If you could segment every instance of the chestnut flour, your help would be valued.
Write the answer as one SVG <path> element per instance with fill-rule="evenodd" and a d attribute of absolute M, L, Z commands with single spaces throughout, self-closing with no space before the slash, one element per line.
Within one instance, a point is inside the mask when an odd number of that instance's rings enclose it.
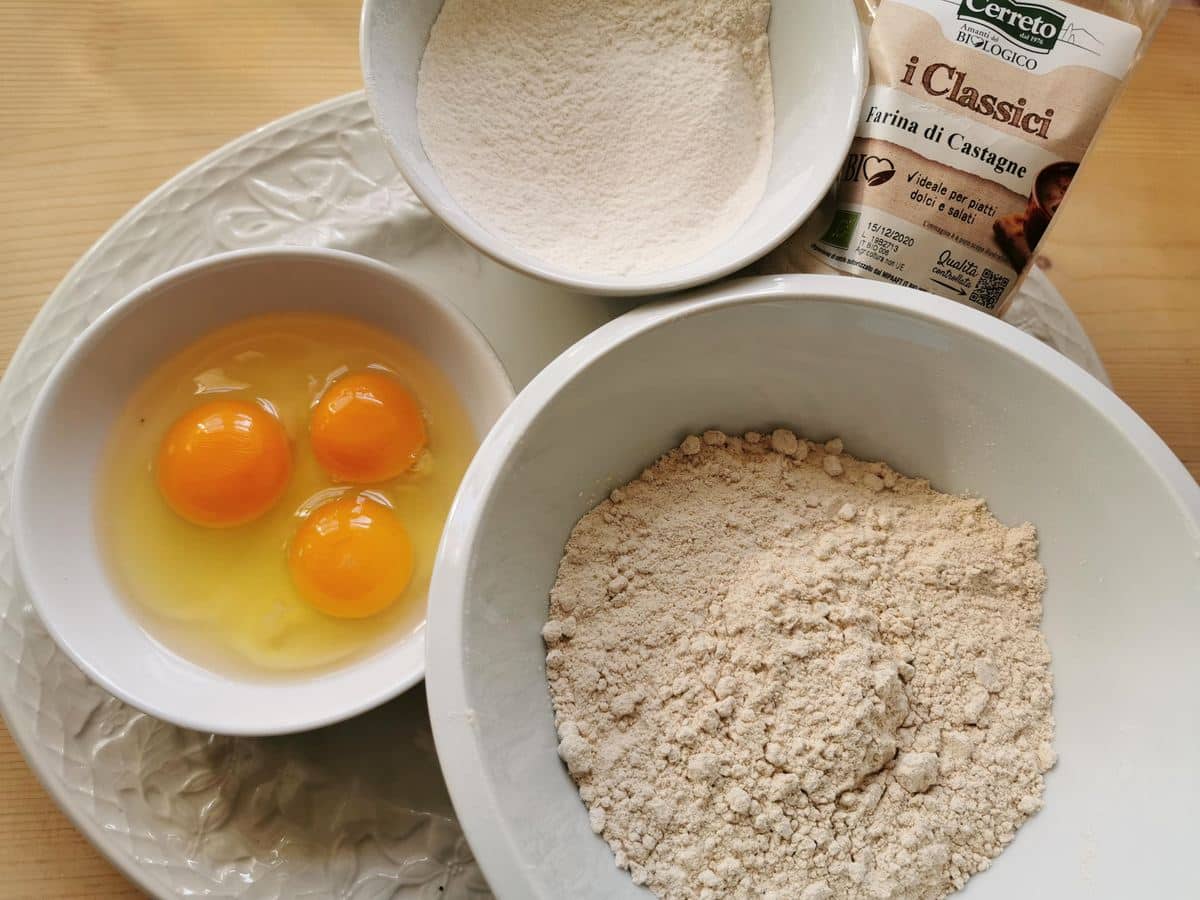
<path fill-rule="evenodd" d="M 570 536 L 551 595 L 546 663 L 563 757 L 590 812 L 591 823 L 635 880 L 666 898 L 942 898 L 985 869 L 1042 803 L 1043 775 L 1054 763 L 1050 654 L 1039 627 L 1044 580 L 1033 526 L 1004 527 L 980 500 L 937 493 L 926 482 L 844 454 L 840 439 L 817 445 L 782 429 L 770 434 L 692 436 L 581 519 Z"/>

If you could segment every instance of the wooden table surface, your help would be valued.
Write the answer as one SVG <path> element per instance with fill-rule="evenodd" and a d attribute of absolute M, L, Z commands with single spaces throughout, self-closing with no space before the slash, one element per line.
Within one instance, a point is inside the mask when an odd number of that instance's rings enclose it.
<path fill-rule="evenodd" d="M 110 0 L 99 2 L 0 0 L 0 367 L 5 366 L 35 312 L 75 260 L 128 208 L 187 164 L 260 124 L 310 104 L 361 87 L 356 47 L 359 0 Z M 1200 8 L 1173 9 L 1147 57 L 1110 118 L 1044 253 L 1052 274 L 1099 350 L 1118 393 L 1158 431 L 1196 476 L 1200 476 L 1200 122 Z M 0 726 L 0 897 L 125 897 L 139 894 L 75 831 L 26 766 L 20 753 Z"/>

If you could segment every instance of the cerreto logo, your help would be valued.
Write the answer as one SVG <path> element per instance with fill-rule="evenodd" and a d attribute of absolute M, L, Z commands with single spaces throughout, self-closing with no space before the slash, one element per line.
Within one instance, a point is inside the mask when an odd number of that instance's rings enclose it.
<path fill-rule="evenodd" d="M 971 21 L 988 27 L 999 36 L 1024 49 L 1039 54 L 1049 53 L 1057 43 L 1066 22 L 1066 16 L 1045 5 L 1034 3 L 1024 3 L 1019 0 L 960 0 L 957 19 Z"/>

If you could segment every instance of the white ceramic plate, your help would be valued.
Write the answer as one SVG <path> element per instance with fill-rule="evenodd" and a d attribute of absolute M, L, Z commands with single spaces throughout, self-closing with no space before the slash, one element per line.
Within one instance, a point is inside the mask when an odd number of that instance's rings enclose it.
<path fill-rule="evenodd" d="M 131 709 L 94 686 L 55 648 L 14 578 L 9 502 L 15 444 L 34 396 L 61 353 L 89 322 L 132 288 L 181 263 L 226 250 L 279 243 L 347 249 L 385 260 L 459 305 L 490 339 L 518 389 L 563 348 L 628 307 L 615 301 L 579 297 L 511 272 L 478 254 L 434 221 L 401 181 L 371 121 L 363 95 L 356 93 L 313 107 L 252 132 L 181 173 L 120 220 L 77 264 L 47 301 L 0 383 L 0 704 L 9 728 L 50 793 L 96 846 L 147 892 L 160 897 L 205 896 L 269 898 L 483 897 L 489 894 L 454 818 L 434 755 L 423 691 L 416 690 L 359 719 L 305 735 L 265 740 L 221 738 L 175 728 Z M 1014 306 L 1010 318 L 1103 378 L 1093 350 L 1057 293 L 1041 278 Z"/>

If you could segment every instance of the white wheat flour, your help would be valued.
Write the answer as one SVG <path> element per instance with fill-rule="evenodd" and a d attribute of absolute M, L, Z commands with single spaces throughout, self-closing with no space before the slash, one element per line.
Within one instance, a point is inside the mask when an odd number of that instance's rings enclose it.
<path fill-rule="evenodd" d="M 551 596 L 546 663 L 561 742 L 560 751 L 589 809 L 593 828 L 611 844 L 617 863 L 663 898 L 942 898 L 988 866 L 1042 802 L 1043 775 L 1054 763 L 1049 652 L 1039 629 L 1044 578 L 1032 525 L 1005 528 L 980 501 L 936 493 L 927 483 L 842 454 L 841 441 L 813 445 L 782 429 L 769 436 L 695 435 L 585 516 L 571 533 Z"/>
<path fill-rule="evenodd" d="M 771 0 L 448 0 L 434 23 L 420 66 L 417 91 L 418 129 L 427 154 L 453 196 L 473 219 L 534 255 L 562 267 L 596 273 L 658 271 L 693 260 L 714 247 L 744 222 L 763 194 L 771 158 L 774 118 L 766 28 Z"/>

